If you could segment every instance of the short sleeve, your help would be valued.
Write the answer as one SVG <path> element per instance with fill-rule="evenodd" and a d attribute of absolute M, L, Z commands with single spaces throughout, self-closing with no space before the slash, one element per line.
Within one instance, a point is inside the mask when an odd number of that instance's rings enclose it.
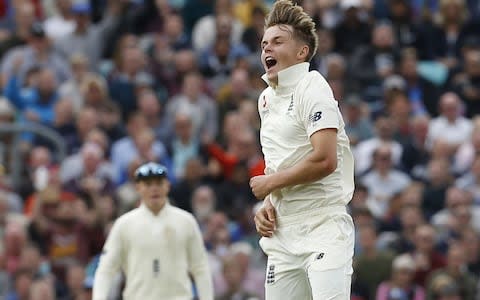
<path fill-rule="evenodd" d="M 320 74 L 310 73 L 306 83 L 303 88 L 298 91 L 303 94 L 300 98 L 299 113 L 299 117 L 306 130 L 309 137 L 315 132 L 323 129 L 332 128 L 339 129 L 340 125 L 340 120 L 338 107 L 338 103 L 334 98 L 332 90 L 324 78 Z"/>

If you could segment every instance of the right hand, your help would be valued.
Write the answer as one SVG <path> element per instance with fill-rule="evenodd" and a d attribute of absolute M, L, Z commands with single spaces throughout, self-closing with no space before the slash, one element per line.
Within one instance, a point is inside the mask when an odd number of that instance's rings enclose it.
<path fill-rule="evenodd" d="M 255 215 L 254 219 L 257 231 L 261 236 L 266 237 L 272 237 L 273 233 L 276 228 L 276 214 L 275 209 L 270 200 L 269 195 L 264 201 L 264 205 L 259 209 Z"/>

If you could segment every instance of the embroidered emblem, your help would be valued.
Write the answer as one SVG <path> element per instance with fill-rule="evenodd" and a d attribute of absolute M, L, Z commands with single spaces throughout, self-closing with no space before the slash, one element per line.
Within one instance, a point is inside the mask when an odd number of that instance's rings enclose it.
<path fill-rule="evenodd" d="M 158 259 L 154 259 L 153 262 L 152 267 L 154 276 L 157 277 L 159 276 L 160 268 L 159 261 Z"/>
<path fill-rule="evenodd" d="M 267 278 L 266 283 L 269 284 L 273 284 L 275 281 L 275 265 L 270 265 L 268 268 Z"/>
<path fill-rule="evenodd" d="M 287 111 L 287 115 L 293 111 L 294 102 L 293 101 L 293 94 L 292 94 L 290 103 Z"/>

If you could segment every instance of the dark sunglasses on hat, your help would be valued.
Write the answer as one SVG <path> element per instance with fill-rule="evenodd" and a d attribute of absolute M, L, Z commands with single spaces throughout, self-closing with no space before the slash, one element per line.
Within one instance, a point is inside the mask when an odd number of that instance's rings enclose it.
<path fill-rule="evenodd" d="M 163 165 L 151 162 L 144 164 L 137 168 L 134 174 L 135 181 L 139 181 L 147 179 L 156 178 L 163 178 L 167 177 L 167 169 Z"/>

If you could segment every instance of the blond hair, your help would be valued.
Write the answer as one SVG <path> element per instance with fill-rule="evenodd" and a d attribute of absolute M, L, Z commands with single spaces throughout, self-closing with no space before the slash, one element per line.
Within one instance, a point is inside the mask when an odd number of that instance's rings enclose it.
<path fill-rule="evenodd" d="M 306 43 L 309 48 L 309 52 L 305 61 L 310 61 L 317 51 L 318 43 L 318 38 L 316 32 L 315 24 L 311 17 L 305 12 L 301 6 L 294 4 L 289 0 L 279 0 L 274 5 L 271 11 L 266 18 L 265 27 L 266 29 L 273 26 L 280 25 L 290 25 L 293 29 L 292 35 L 296 39 Z"/>
<path fill-rule="evenodd" d="M 468 9 L 466 5 L 465 0 L 440 0 L 439 7 L 439 12 L 437 13 L 435 21 L 436 21 L 437 25 L 444 26 L 445 24 L 445 20 L 444 16 L 446 13 L 449 5 L 458 5 L 461 12 L 460 18 L 458 19 L 458 23 L 460 24 L 464 24 L 467 20 L 469 16 Z"/>

